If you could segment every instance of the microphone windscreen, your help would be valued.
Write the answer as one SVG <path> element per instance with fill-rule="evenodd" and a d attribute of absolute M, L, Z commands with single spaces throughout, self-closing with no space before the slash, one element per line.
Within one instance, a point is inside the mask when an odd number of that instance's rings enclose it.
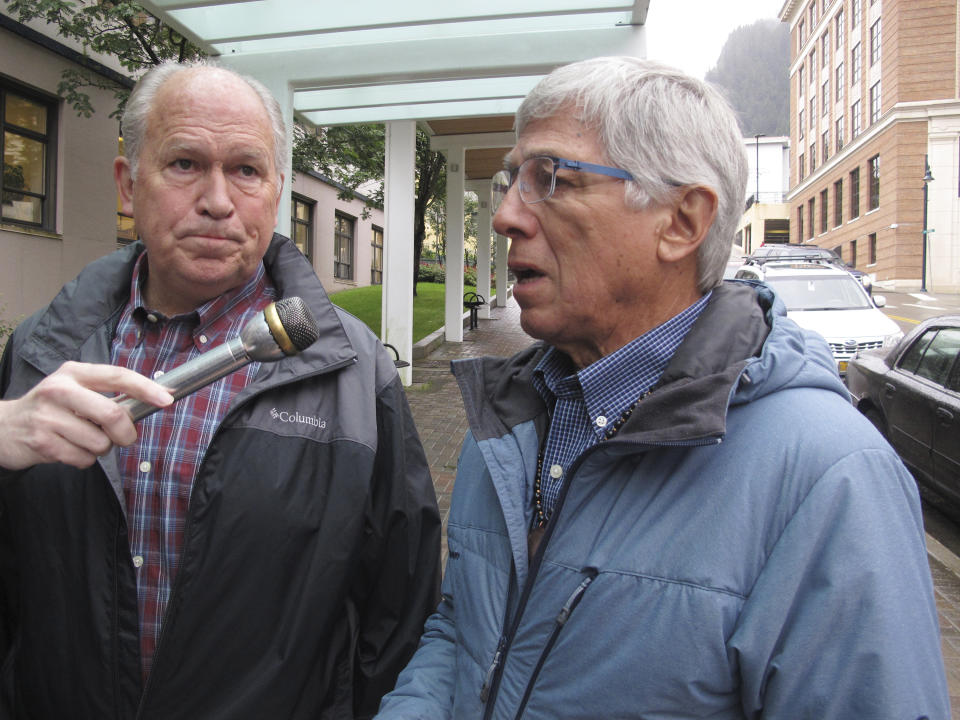
<path fill-rule="evenodd" d="M 315 318 L 310 309 L 300 297 L 292 297 L 279 300 L 275 303 L 276 313 L 283 330 L 296 350 L 300 352 L 315 342 L 319 335 L 319 329 Z"/>

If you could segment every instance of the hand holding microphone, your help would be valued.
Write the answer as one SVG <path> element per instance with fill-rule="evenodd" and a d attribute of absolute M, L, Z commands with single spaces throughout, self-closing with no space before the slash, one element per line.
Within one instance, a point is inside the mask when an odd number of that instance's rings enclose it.
<path fill-rule="evenodd" d="M 156 382 L 169 390 L 175 401 L 229 374 L 253 361 L 270 362 L 300 353 L 318 339 L 319 331 L 315 318 L 306 303 L 300 297 L 290 297 L 270 304 L 243 328 L 240 335 L 159 377 Z M 128 410 L 135 423 L 162 408 L 132 397 L 116 397 L 120 406 Z"/>

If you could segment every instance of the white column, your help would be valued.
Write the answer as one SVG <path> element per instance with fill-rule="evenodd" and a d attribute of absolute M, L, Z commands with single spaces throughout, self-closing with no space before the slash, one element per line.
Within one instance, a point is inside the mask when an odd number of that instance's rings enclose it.
<path fill-rule="evenodd" d="M 478 317 L 489 319 L 490 315 L 491 290 L 490 285 L 490 250 L 492 186 L 490 180 L 476 180 L 467 183 L 467 189 L 475 193 L 478 199 L 477 232 L 477 293 L 486 300 L 486 304 L 479 309 Z"/>
<path fill-rule="evenodd" d="M 496 234 L 496 283 L 497 307 L 506 307 L 508 298 L 507 290 L 508 272 L 507 264 L 508 246 L 508 240 L 504 235 Z"/>
<path fill-rule="evenodd" d="M 269 75 L 252 75 L 269 89 L 279 103 L 291 145 L 293 141 L 294 102 L 294 93 L 292 87 L 285 77 L 279 74 Z M 290 238 L 291 227 L 292 167 L 292 152 L 288 147 L 288 153 L 281 171 L 284 176 L 284 182 L 279 203 L 277 222 L 275 227 L 275 231 Z M 225 60 L 224 65 L 230 65 Z"/>
<path fill-rule="evenodd" d="M 463 342 L 463 281 L 464 243 L 464 216 L 463 199 L 465 183 L 465 151 L 463 146 L 452 147 L 447 151 L 446 224 L 447 237 L 446 242 L 445 319 L 445 339 L 450 342 Z"/>
<path fill-rule="evenodd" d="M 400 359 L 412 363 L 413 303 L 413 252 L 415 155 L 416 127 L 414 121 L 394 121 L 385 124 L 385 173 L 384 200 L 385 218 L 381 337 L 384 343 L 389 343 L 397 349 Z M 412 381 L 412 366 L 398 369 L 403 384 L 408 387 Z"/>

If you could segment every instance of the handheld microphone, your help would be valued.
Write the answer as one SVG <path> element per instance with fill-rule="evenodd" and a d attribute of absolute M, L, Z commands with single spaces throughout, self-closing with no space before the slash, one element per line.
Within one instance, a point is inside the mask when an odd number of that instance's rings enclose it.
<path fill-rule="evenodd" d="M 315 318 L 306 303 L 299 297 L 283 298 L 269 305 L 242 329 L 240 335 L 159 377 L 156 382 L 168 389 L 176 400 L 229 374 L 253 361 L 270 362 L 297 354 L 317 340 L 319 331 Z M 118 396 L 115 400 L 129 411 L 135 423 L 162 408 L 126 396 Z"/>

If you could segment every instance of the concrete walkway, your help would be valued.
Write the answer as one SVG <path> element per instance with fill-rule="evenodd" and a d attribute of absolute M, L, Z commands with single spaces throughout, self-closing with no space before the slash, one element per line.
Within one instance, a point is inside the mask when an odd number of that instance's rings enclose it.
<path fill-rule="evenodd" d="M 433 478 L 444 524 L 443 558 L 446 562 L 446 529 L 459 449 L 467 428 L 459 390 L 449 370 L 450 360 L 484 355 L 509 356 L 529 345 L 534 340 L 522 331 L 519 320 L 520 314 L 517 304 L 511 298 L 505 307 L 491 309 L 490 319 L 480 319 L 478 329 L 464 331 L 464 341 L 460 343 L 443 343 L 422 359 L 414 360 L 413 381 L 407 392 L 412 412 L 425 449 Z M 927 544 L 941 630 L 942 644 L 953 711 L 952 720 L 960 720 L 960 558 L 928 535 Z"/>

